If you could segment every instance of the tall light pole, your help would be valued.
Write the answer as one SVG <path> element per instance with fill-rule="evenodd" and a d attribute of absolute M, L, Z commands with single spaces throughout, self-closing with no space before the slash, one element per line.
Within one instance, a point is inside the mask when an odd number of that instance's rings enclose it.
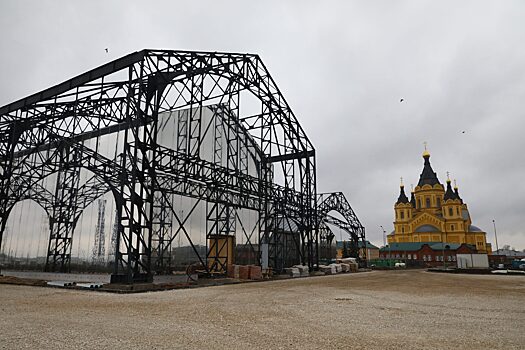
<path fill-rule="evenodd" d="M 494 230 L 495 237 L 496 247 L 496 252 L 500 251 L 499 250 L 497 238 L 496 226 L 494 218 L 492 221 L 493 222 Z"/>
<path fill-rule="evenodd" d="M 444 269 L 446 269 L 445 254 L 445 248 L 446 248 L 445 246 L 447 238 L 446 237 L 446 230 L 445 233 L 445 237 L 444 241 L 442 238 L 442 253 L 443 265 Z"/>
<path fill-rule="evenodd" d="M 383 246 L 385 249 L 387 245 L 386 244 L 386 232 L 382 225 L 380 225 L 381 230 L 382 228 L 383 236 Z M 389 248 L 389 252 L 388 259 L 390 259 L 390 245 Z"/>

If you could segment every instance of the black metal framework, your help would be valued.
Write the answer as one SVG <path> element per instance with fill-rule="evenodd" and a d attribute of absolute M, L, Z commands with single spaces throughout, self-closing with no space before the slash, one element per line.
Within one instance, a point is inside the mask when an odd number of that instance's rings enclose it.
<path fill-rule="evenodd" d="M 317 194 L 315 150 L 259 56 L 250 54 L 157 50 L 143 50 L 123 57 L 55 86 L 0 108 L 0 241 L 10 212 L 16 202 L 28 198 L 37 201 L 50 215 L 50 233 L 46 267 L 47 271 L 68 271 L 71 259 L 71 244 L 76 223 L 83 209 L 104 193 L 111 192 L 116 203 L 117 223 L 113 281 L 126 283 L 151 281 L 153 273 L 170 270 L 174 240 L 183 236 L 204 270 L 223 272 L 234 257 L 229 247 L 239 234 L 242 238 L 246 256 L 255 256 L 259 265 L 262 258 L 261 244 L 268 245 L 268 264 L 278 270 L 285 266 L 276 263 L 293 249 L 300 262 L 314 268 L 319 264 L 319 218 L 327 204 Z M 201 204 L 206 206 L 206 255 L 192 240 L 193 233 L 187 222 Z M 294 223 L 293 242 L 284 249 L 278 220 Z M 42 180 L 55 175 L 56 189 L 54 194 L 40 185 Z M 173 196 L 189 198 L 192 202 L 180 210 Z M 81 183 L 79 173 L 82 168 L 94 173 L 88 181 Z M 251 227 L 246 223 L 245 210 L 256 214 L 257 220 Z M 115 154 L 109 155 L 102 152 L 102 143 L 113 145 Z M 361 224 L 352 226 L 355 231 L 364 233 Z M 340 209 L 348 211 L 349 206 L 340 203 Z M 358 221 L 353 212 L 348 217 Z M 85 144 L 94 139 L 95 146 Z"/>
<path fill-rule="evenodd" d="M 318 224 L 320 235 L 320 243 L 322 247 L 321 252 L 330 251 L 328 247 L 330 247 L 334 238 L 334 235 L 329 225 L 335 226 L 349 233 L 351 245 L 348 247 L 350 256 L 360 259 L 359 250 L 359 242 L 366 242 L 365 230 L 354 212 L 345 196 L 342 192 L 334 192 L 332 193 L 322 193 L 318 195 Z M 344 220 L 339 219 L 329 214 L 332 210 L 341 214 Z M 366 265 L 366 254 L 363 261 Z"/>

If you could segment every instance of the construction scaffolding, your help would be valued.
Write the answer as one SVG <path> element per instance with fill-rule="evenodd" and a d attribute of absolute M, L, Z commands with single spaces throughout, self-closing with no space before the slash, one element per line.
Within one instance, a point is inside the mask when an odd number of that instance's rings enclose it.
<path fill-rule="evenodd" d="M 325 223 L 331 210 L 339 211 L 346 221 L 330 222 L 346 230 L 355 241 L 364 239 L 364 229 L 342 193 L 317 194 L 315 149 L 258 55 L 250 54 L 156 50 L 143 50 L 120 58 L 55 86 L 0 108 L 0 239 L 3 234 L 9 214 L 16 203 L 25 199 L 36 201 L 48 214 L 50 228 L 46 264 L 46 271 L 69 271 L 75 228 L 85 208 L 107 193 L 111 193 L 116 207 L 115 234 L 111 239 L 112 250 L 108 259 L 114 261 L 113 282 L 129 283 L 151 281 L 154 273 L 168 272 L 195 262 L 208 272 L 222 272 L 236 258 L 280 271 L 293 261 L 315 269 L 319 264 L 321 245 L 327 245 L 330 229 Z M 106 240 L 98 232 L 98 249 L 102 248 L 100 239 Z"/>

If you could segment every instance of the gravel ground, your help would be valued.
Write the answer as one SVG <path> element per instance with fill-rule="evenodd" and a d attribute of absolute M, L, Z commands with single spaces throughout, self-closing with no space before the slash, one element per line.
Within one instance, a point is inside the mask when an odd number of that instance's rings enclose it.
<path fill-rule="evenodd" d="M 421 271 L 374 271 L 374 272 L 222 286 L 125 295 L 24 286 L 0 285 L 0 349 L 82 349 L 86 348 L 157 349 L 416 349 L 525 349 L 525 276 L 467 275 L 438 274 Z"/>

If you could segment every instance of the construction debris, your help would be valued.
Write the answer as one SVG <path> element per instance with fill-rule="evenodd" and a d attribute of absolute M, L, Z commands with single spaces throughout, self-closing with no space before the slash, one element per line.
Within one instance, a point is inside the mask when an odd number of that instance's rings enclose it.
<path fill-rule="evenodd" d="M 328 275 L 336 274 L 336 270 L 334 265 L 330 264 L 332 265 L 320 265 L 319 268 L 320 271 L 323 272 Z"/>
<path fill-rule="evenodd" d="M 239 279 L 244 280 L 250 279 L 249 278 L 249 271 L 250 269 L 248 265 L 238 265 L 239 275 Z"/>
<path fill-rule="evenodd" d="M 89 289 L 95 289 L 102 288 L 103 286 L 103 284 L 95 283 L 79 283 L 75 285 L 77 286 L 77 287 Z"/>
<path fill-rule="evenodd" d="M 262 278 L 262 270 L 260 266 L 254 265 L 249 265 L 249 279 L 254 280 L 261 280 Z"/>
<path fill-rule="evenodd" d="M 70 287 L 76 285 L 76 283 L 75 282 L 65 281 L 48 281 L 47 284 L 47 286 L 64 287 Z"/>
<path fill-rule="evenodd" d="M 227 277 L 230 278 L 245 280 L 261 280 L 263 277 L 263 275 L 261 267 L 256 265 L 238 265 L 232 264 L 228 265 L 227 272 Z"/>
<path fill-rule="evenodd" d="M 284 273 L 288 275 L 293 278 L 296 278 L 301 276 L 300 271 L 298 268 L 294 267 L 290 268 L 284 268 Z"/>
<path fill-rule="evenodd" d="M 300 273 L 300 277 L 308 277 L 310 276 L 309 267 L 304 265 L 295 265 L 292 267 L 297 268 L 298 268 Z"/>

